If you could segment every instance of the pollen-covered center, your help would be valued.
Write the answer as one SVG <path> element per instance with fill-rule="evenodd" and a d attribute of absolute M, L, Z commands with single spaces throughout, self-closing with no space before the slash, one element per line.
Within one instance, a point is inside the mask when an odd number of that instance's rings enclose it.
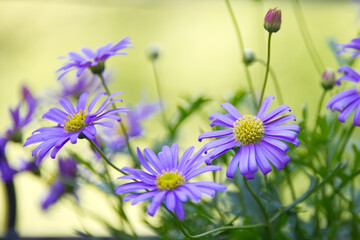
<path fill-rule="evenodd" d="M 254 116 L 250 115 L 244 115 L 243 117 L 239 119 L 234 122 L 233 127 L 233 131 L 235 139 L 245 145 L 247 144 L 259 142 L 264 134 L 264 130 L 262 121 L 258 118 Z"/>
<path fill-rule="evenodd" d="M 182 176 L 181 172 L 179 173 L 177 169 L 174 173 L 174 171 L 167 172 L 163 170 L 162 173 L 163 174 L 159 174 L 156 179 L 156 185 L 158 189 L 163 190 L 171 190 L 176 188 L 185 182 L 185 178 Z"/>
<path fill-rule="evenodd" d="M 67 133 L 70 132 L 76 132 L 80 130 L 84 127 L 85 127 L 85 119 L 87 114 L 86 110 L 84 113 L 81 108 L 80 111 L 78 113 L 74 114 L 74 113 L 66 117 L 68 119 L 64 121 L 64 128 Z"/>

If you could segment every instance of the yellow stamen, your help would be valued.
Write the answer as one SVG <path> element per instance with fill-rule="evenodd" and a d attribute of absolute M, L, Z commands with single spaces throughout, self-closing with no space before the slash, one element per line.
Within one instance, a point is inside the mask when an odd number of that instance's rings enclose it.
<path fill-rule="evenodd" d="M 84 127 L 85 127 L 85 120 L 87 113 L 86 109 L 83 114 L 83 112 L 81 108 L 80 111 L 78 113 L 74 114 L 72 114 L 66 117 L 68 119 L 64 121 L 64 128 L 67 133 L 70 132 L 76 132 L 80 130 Z"/>
<path fill-rule="evenodd" d="M 176 188 L 185 182 L 185 178 L 183 177 L 181 172 L 179 173 L 177 169 L 174 173 L 174 171 L 167 172 L 164 170 L 163 169 L 162 174 L 157 175 L 156 182 L 157 188 L 161 190 L 171 190 Z"/>
<path fill-rule="evenodd" d="M 264 134 L 264 130 L 262 121 L 258 118 L 254 116 L 250 115 L 244 115 L 243 118 L 239 118 L 233 125 L 233 130 L 234 136 L 237 141 L 243 143 L 241 144 L 245 145 L 252 143 L 256 143 L 259 142 Z"/>

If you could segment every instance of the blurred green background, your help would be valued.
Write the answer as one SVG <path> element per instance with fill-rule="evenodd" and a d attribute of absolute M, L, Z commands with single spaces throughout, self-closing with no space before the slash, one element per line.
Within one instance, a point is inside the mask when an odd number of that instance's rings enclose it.
<path fill-rule="evenodd" d="M 37 94 L 43 94 L 45 90 L 59 88 L 54 71 L 64 63 L 57 57 L 66 55 L 70 51 L 78 51 L 84 46 L 95 48 L 110 41 L 115 42 L 129 35 L 135 48 L 127 50 L 128 56 L 114 57 L 107 61 L 107 66 L 112 69 L 115 81 L 111 82 L 112 91 L 119 90 L 126 91 L 122 96 L 126 103 L 134 104 L 139 100 L 141 91 L 147 89 L 152 99 L 156 99 L 156 94 L 152 68 L 145 54 L 149 44 L 156 42 L 162 45 L 162 53 L 158 68 L 168 116 L 175 112 L 175 107 L 183 97 L 203 94 L 213 99 L 206 109 L 218 110 L 222 99 L 232 94 L 240 88 L 247 88 L 246 82 L 235 32 L 224 1 L 220 0 L 128 0 L 124 1 L 106 0 L 31 1 L 1 0 L 0 5 L 0 126 L 2 134 L 9 123 L 8 107 L 16 105 L 19 98 L 20 86 L 25 83 Z M 304 103 L 308 104 L 311 115 L 314 111 L 321 92 L 320 77 L 312 63 L 296 23 L 290 1 L 273 1 L 233 0 L 232 5 L 242 32 L 246 48 L 252 48 L 258 57 L 265 59 L 266 41 L 267 34 L 263 28 L 263 19 L 268 9 L 276 7 L 282 10 L 283 22 L 280 31 L 273 35 L 271 64 L 278 77 L 285 102 L 299 117 Z M 25 236 L 56 235 L 73 235 L 75 229 L 81 229 L 83 224 L 98 234 L 106 234 L 105 230 L 94 221 L 74 210 L 71 201 L 64 200 L 46 212 L 41 212 L 40 201 L 47 190 L 47 185 L 30 174 L 26 173 L 15 177 L 19 205 L 18 218 L 18 227 L 20 234 Z M 330 38 L 335 38 L 339 43 L 347 42 L 357 35 L 359 23 L 358 12 L 360 7 L 353 2 L 341 1 L 301 1 L 308 26 L 316 47 L 326 65 L 336 69 L 338 65 L 327 43 Z M 109 221 L 117 217 L 105 203 L 106 197 L 89 187 L 81 187 L 79 194 L 81 203 L 84 209 L 89 209 L 99 213 Z M 193 118 L 184 125 L 179 143 L 182 149 L 190 145 L 198 146 L 197 137 L 201 129 L 208 129 L 208 121 Z M 265 70 L 262 65 L 255 64 L 250 67 L 256 89 L 259 95 Z M 4 234 L 5 210 L 4 188 L 0 183 L 0 235 Z M 147 124 L 148 140 L 157 137 L 160 117 L 156 117 L 151 123 Z M 137 230 L 144 229 L 136 213 L 137 208 L 131 207 L 128 211 L 132 220 L 138 222 Z M 266 95 L 275 95 L 272 82 L 270 82 Z M 145 229 L 139 233 L 145 234 L 151 233 Z M 49 157 L 44 162 L 52 161 Z"/>

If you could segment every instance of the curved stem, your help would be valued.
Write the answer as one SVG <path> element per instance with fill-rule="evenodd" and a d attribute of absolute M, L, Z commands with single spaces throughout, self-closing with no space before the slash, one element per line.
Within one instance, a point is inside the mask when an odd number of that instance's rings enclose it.
<path fill-rule="evenodd" d="M 232 20 L 238 40 L 240 53 L 243 54 L 244 52 L 244 45 L 241 34 L 240 29 L 238 24 L 231 6 L 229 0 L 225 0 L 226 5 Z M 247 65 L 242 61 L 243 63 L 246 77 L 249 87 L 255 106 L 256 108 L 258 104 L 257 104 L 255 92 L 252 82 L 251 76 Z"/>
<path fill-rule="evenodd" d="M 261 93 L 259 104 L 260 107 L 264 96 L 265 91 L 268 78 L 270 67 L 270 63 L 271 47 L 271 39 L 272 33 L 270 32 L 268 36 L 268 41 L 267 48 L 268 46 L 267 57 L 267 62 L 265 76 L 263 86 Z"/>
<path fill-rule="evenodd" d="M 294 189 L 292 180 L 290 176 L 290 172 L 288 168 L 288 166 L 285 166 L 284 170 L 285 170 L 287 181 L 290 188 L 290 190 L 293 201 L 297 198 L 296 197 L 295 189 Z"/>
<path fill-rule="evenodd" d="M 206 232 L 200 234 L 194 235 L 189 234 L 182 224 L 182 222 L 177 218 L 173 212 L 169 211 L 168 211 L 174 218 L 177 222 L 179 226 L 182 233 L 188 238 L 192 239 L 201 238 L 209 235 L 214 233 L 232 230 L 239 230 L 257 228 L 262 227 L 266 227 L 266 225 L 264 224 L 258 224 L 242 226 L 227 226 L 216 228 Z"/>
<path fill-rule="evenodd" d="M 325 68 L 325 66 L 322 61 L 314 45 L 310 36 L 308 28 L 306 24 L 306 22 L 301 10 L 300 4 L 299 4 L 298 0 L 293 0 L 292 2 L 296 20 L 306 47 L 315 67 L 321 76 L 322 72 Z"/>
<path fill-rule="evenodd" d="M 86 136 L 84 135 L 85 137 L 96 150 L 102 157 L 108 165 L 110 165 L 112 168 L 125 175 L 129 175 L 127 173 L 123 171 L 118 168 L 112 163 L 111 162 L 105 155 L 102 151 L 94 142 L 95 141 L 93 141 Z"/>
<path fill-rule="evenodd" d="M 155 60 L 151 60 L 152 66 L 155 82 L 156 87 L 158 96 L 160 102 L 161 110 L 161 114 L 163 122 L 170 130 L 170 126 L 165 115 L 165 112 L 164 103 L 161 91 L 159 78 L 155 64 Z"/>
<path fill-rule="evenodd" d="M 121 121 L 119 121 L 121 129 L 124 134 L 124 138 L 130 155 L 133 160 L 134 161 L 136 165 L 138 165 L 138 161 L 136 159 L 131 147 L 131 145 L 129 141 L 129 138 L 127 133 L 126 128 L 123 122 Z M 103 74 L 98 74 L 99 77 L 101 81 L 104 88 L 108 95 L 109 97 L 111 94 L 111 93 L 108 88 L 102 75 Z M 117 108 L 115 102 L 111 104 L 114 109 Z"/>
<path fill-rule="evenodd" d="M 272 233 L 271 231 L 269 219 L 265 209 L 260 200 L 253 191 L 249 185 L 244 175 L 243 177 L 244 183 L 247 189 L 255 200 L 259 206 L 263 215 L 265 219 L 267 231 L 268 231 L 268 239 L 272 240 Z"/>
<path fill-rule="evenodd" d="M 276 93 L 276 94 L 278 97 L 278 101 L 280 105 L 284 104 L 284 102 L 282 94 L 280 88 L 279 82 L 275 73 L 271 66 L 269 68 L 269 72 L 273 80 L 274 85 Z M 260 63 L 264 66 L 265 66 L 266 68 L 267 64 L 263 59 L 260 59 L 258 58 L 254 60 Z"/>

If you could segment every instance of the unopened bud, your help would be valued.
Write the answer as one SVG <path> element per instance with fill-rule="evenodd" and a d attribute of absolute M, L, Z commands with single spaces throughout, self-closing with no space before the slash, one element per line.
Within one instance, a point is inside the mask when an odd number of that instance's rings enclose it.
<path fill-rule="evenodd" d="M 244 61 L 245 65 L 249 65 L 255 61 L 255 56 L 254 52 L 250 49 L 244 49 L 243 56 L 243 63 Z"/>
<path fill-rule="evenodd" d="M 281 24 L 281 10 L 279 10 L 276 8 L 272 9 L 270 9 L 267 13 L 264 20 L 264 27 L 269 33 L 273 33 L 277 32 L 280 28 Z"/>
<path fill-rule="evenodd" d="M 147 54 L 150 59 L 151 60 L 153 61 L 158 59 L 160 55 L 161 51 L 162 48 L 160 44 L 156 43 L 152 43 L 151 46 L 150 44 L 147 50 Z"/>
<path fill-rule="evenodd" d="M 332 68 L 327 68 L 322 75 L 321 83 L 322 87 L 326 90 L 328 90 L 332 89 L 335 83 L 335 73 Z"/>

